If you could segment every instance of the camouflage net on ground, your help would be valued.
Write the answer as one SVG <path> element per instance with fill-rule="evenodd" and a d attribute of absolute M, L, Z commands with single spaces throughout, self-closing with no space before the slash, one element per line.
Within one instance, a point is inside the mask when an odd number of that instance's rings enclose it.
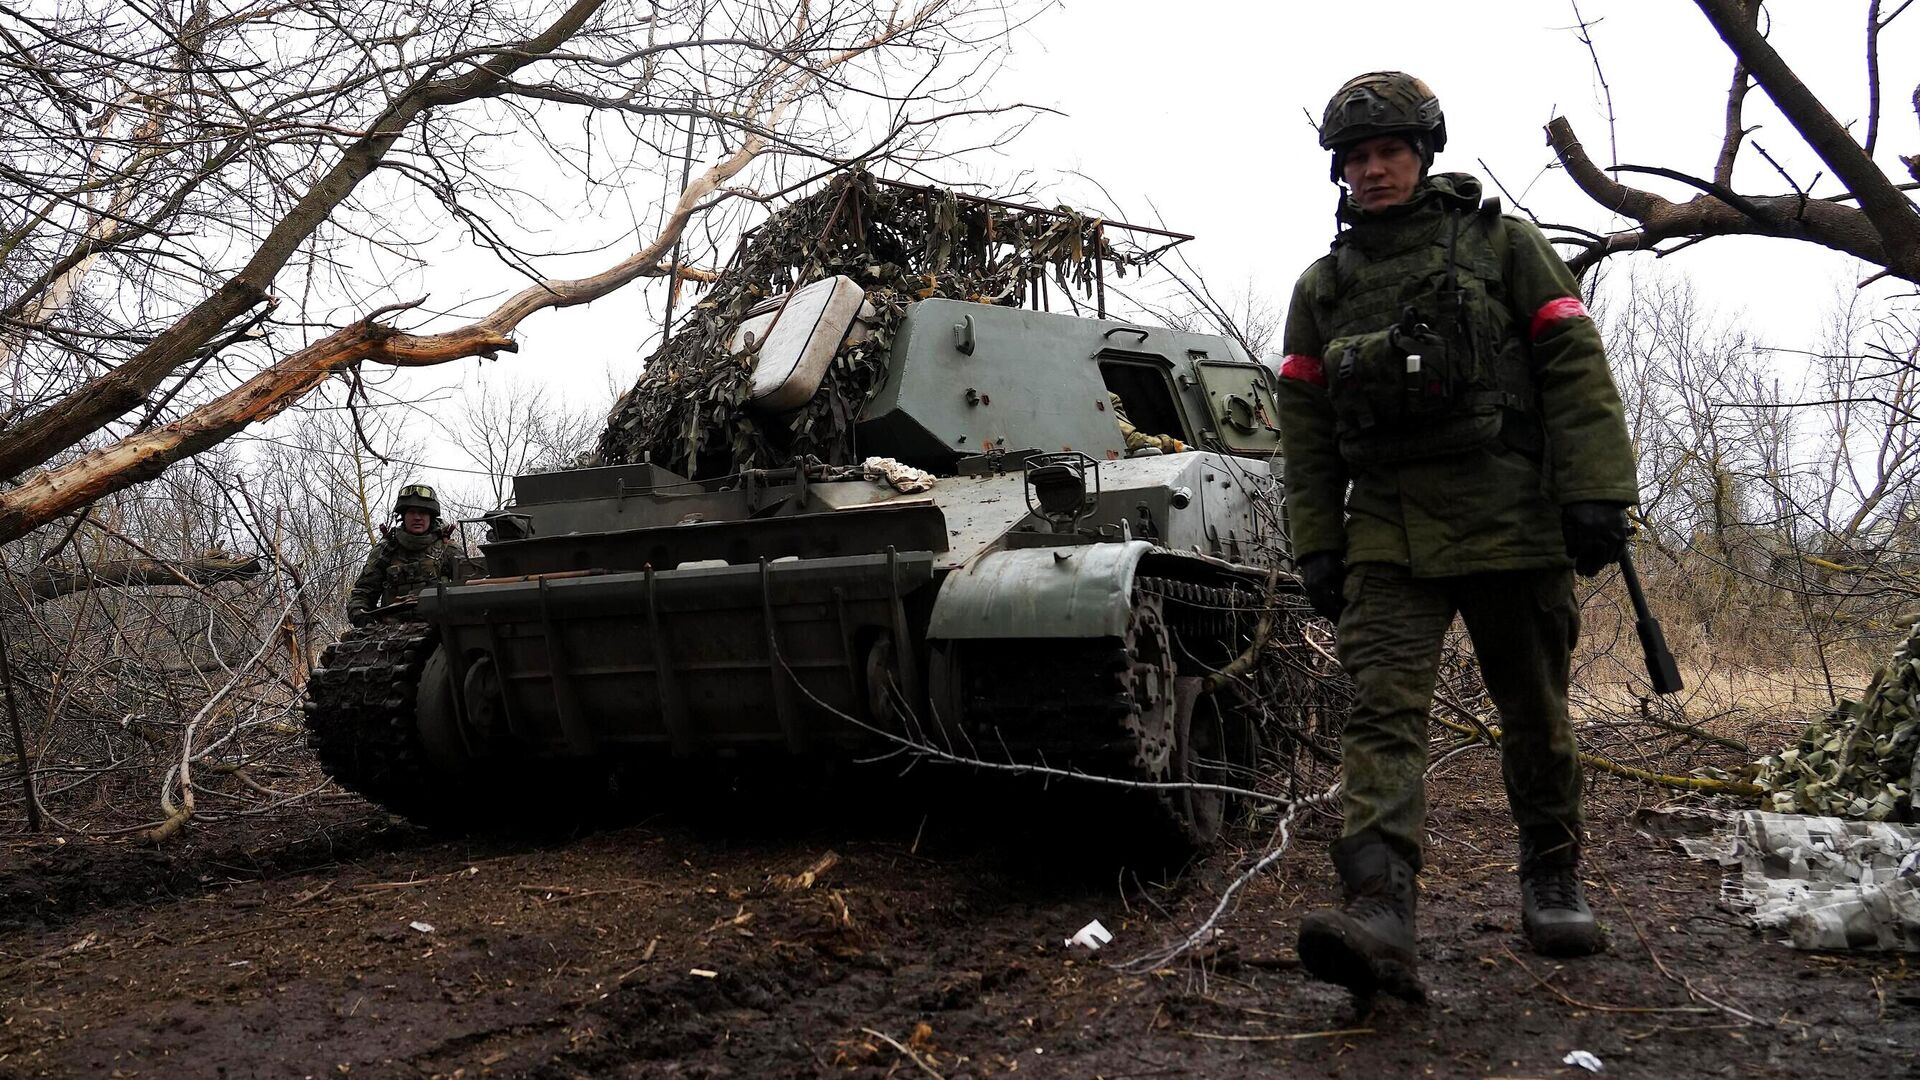
<path fill-rule="evenodd" d="M 602 465 L 650 461 L 690 476 L 712 476 L 785 462 L 805 454 L 836 465 L 854 461 L 853 426 L 860 409 L 885 374 L 884 357 L 906 305 L 921 298 L 939 297 L 1010 306 L 1071 306 L 1093 297 L 1108 266 L 1118 276 L 1153 259 L 1155 252 L 1113 247 L 1099 218 L 1068 210 L 1020 209 L 958 195 L 952 191 L 891 185 L 861 171 L 840 173 L 822 189 L 783 208 L 746 235 L 735 257 L 647 363 L 639 382 L 615 404 L 596 452 Z M 761 300 L 839 274 L 860 283 L 877 313 L 867 339 L 841 348 L 814 399 L 793 414 L 767 415 L 748 409 L 752 355 L 733 353 L 729 342 L 746 313 Z"/>
<path fill-rule="evenodd" d="M 1910 820 L 1914 818 L 1913 791 L 1920 780 L 1920 623 L 1916 623 L 1888 666 L 1879 670 L 1859 700 L 1844 700 L 1824 718 L 1809 725 L 1793 748 L 1760 760 L 1755 783 L 1764 789 L 1763 808 L 1776 812 L 1828 815 L 1876 820 Z"/>

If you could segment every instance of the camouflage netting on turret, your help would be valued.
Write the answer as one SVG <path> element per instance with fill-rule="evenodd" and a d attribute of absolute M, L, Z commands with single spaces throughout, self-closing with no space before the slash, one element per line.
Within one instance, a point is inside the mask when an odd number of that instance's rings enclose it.
<path fill-rule="evenodd" d="M 1119 275 L 1152 259 L 1153 252 L 1117 249 L 1107 241 L 1101 219 L 1069 210 L 1019 209 L 941 190 L 890 185 L 860 171 L 840 173 L 820 191 L 793 202 L 747 234 L 734 258 L 647 363 L 640 380 L 614 406 L 596 452 L 604 465 L 649 461 L 695 477 L 779 464 L 805 454 L 832 464 L 854 460 L 853 425 L 862 405 L 884 375 L 884 356 L 906 305 L 920 298 L 939 297 L 1012 306 L 1052 303 L 1066 310 L 1074 294 L 1091 299 L 1106 267 Z M 728 343 L 748 310 L 762 300 L 836 274 L 851 277 L 864 288 L 876 314 L 869 337 L 840 350 L 813 400 L 794 413 L 769 417 L 747 409 L 752 356 L 732 352 Z"/>
<path fill-rule="evenodd" d="M 1916 817 L 1913 793 L 1920 780 L 1920 646 L 1920 623 L 1916 623 L 1888 666 L 1878 671 L 1860 700 L 1843 700 L 1828 716 L 1810 725 L 1793 748 L 1760 760 L 1755 782 L 1765 790 L 1764 808 L 1777 812 L 1828 815 L 1877 820 L 1911 820 Z"/>

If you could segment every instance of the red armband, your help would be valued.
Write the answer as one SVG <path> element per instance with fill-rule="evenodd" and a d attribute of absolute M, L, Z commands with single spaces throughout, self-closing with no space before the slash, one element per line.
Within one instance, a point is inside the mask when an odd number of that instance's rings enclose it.
<path fill-rule="evenodd" d="M 1325 387 L 1327 383 L 1323 362 L 1320 358 L 1296 354 L 1290 354 L 1285 357 L 1279 372 L 1280 378 L 1300 380 L 1316 386 Z"/>
<path fill-rule="evenodd" d="M 1577 317 L 1586 317 L 1590 314 L 1582 301 L 1575 297 L 1563 297 L 1549 301 L 1541 306 L 1532 317 L 1529 333 L 1529 341 L 1537 340 L 1540 335 L 1554 323 Z"/>

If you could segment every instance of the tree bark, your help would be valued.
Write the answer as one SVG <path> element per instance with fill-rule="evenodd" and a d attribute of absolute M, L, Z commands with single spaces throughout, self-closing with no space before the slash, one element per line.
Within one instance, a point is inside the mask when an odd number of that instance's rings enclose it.
<path fill-rule="evenodd" d="M 1664 240 L 1740 234 L 1761 235 L 1810 241 L 1890 269 L 1892 265 L 1876 223 L 1861 209 L 1827 200 L 1798 196 L 1738 196 L 1716 184 L 1726 198 L 1705 192 L 1681 203 L 1617 181 L 1591 160 L 1566 118 L 1557 116 L 1546 126 L 1549 144 L 1578 187 L 1599 205 L 1641 223 L 1639 228 L 1609 235 L 1568 260 L 1575 272 L 1582 272 L 1608 255 L 1623 251 L 1648 250 Z"/>
<path fill-rule="evenodd" d="M 165 560 L 136 558 L 97 564 L 89 569 L 65 570 L 42 566 L 25 575 L 25 600 L 35 603 L 95 588 L 139 588 L 173 585 L 203 585 L 257 576 L 264 568 L 259 556 L 213 552 L 198 558 L 185 560 Z M 0 604 L 0 609 L 19 604 L 20 597 L 6 597 Z"/>
<path fill-rule="evenodd" d="M 453 78 L 428 77 L 416 81 L 398 96 L 364 136 L 351 143 L 330 171 L 311 187 L 265 237 L 242 270 L 119 367 L 94 379 L 0 435 L 0 477 L 13 477 L 41 464 L 143 402 L 148 394 L 231 321 L 265 299 L 276 275 L 290 258 L 380 164 L 408 125 L 430 109 L 490 95 L 516 71 L 538 60 L 577 34 L 607 0 L 575 0 L 544 32 L 529 41 L 502 48 L 473 69 Z"/>
<path fill-rule="evenodd" d="M 1897 276 L 1920 283 L 1920 212 L 1865 153 L 1746 16 L 1741 0 L 1694 0 L 1739 61 L 1834 174 L 1860 202 L 1860 208 L 1882 240 L 1886 256 L 1878 262 Z"/>

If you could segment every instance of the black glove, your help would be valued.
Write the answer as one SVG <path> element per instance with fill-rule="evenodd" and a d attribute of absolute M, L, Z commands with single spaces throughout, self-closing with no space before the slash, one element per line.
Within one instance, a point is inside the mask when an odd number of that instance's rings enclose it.
<path fill-rule="evenodd" d="M 367 609 L 348 609 L 347 615 L 350 625 L 357 627 L 368 625 L 372 620 L 372 615 Z"/>
<path fill-rule="evenodd" d="M 1344 606 L 1343 589 L 1346 570 L 1340 554 L 1328 551 L 1310 554 L 1297 560 L 1297 571 L 1304 590 L 1314 610 L 1324 618 L 1337 623 Z"/>
<path fill-rule="evenodd" d="M 1567 554 L 1574 559 L 1576 572 L 1585 577 L 1594 577 L 1607 565 L 1618 562 L 1630 534 L 1625 508 L 1619 504 L 1593 501 L 1567 503 L 1562 508 L 1562 528 Z"/>

